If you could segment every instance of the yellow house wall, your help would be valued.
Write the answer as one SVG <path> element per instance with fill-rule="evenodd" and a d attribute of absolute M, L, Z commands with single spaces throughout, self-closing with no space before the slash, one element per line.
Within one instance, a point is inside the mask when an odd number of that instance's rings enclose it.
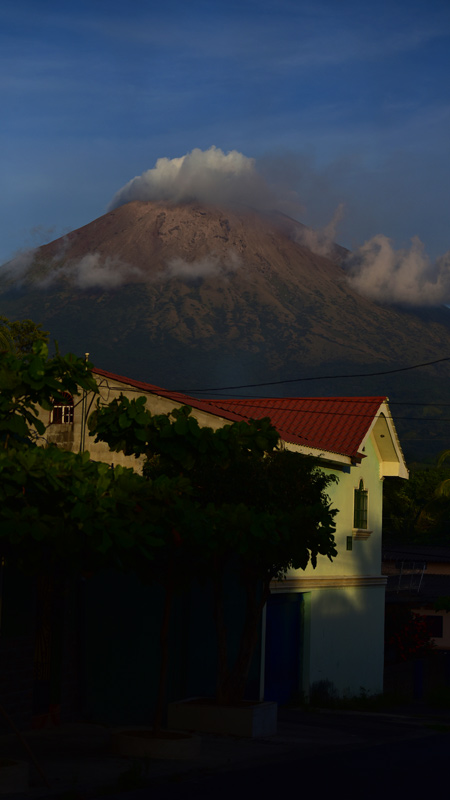
<path fill-rule="evenodd" d="M 339 510 L 335 518 L 336 526 L 335 538 L 338 555 L 332 562 L 320 556 L 316 570 L 309 564 L 306 570 L 290 570 L 288 577 L 292 578 L 311 577 L 320 573 L 321 576 L 350 576 L 354 575 L 377 576 L 381 574 L 382 495 L 383 482 L 380 476 L 379 462 L 370 437 L 365 446 L 365 457 L 360 465 L 350 468 L 350 473 L 338 472 L 339 482 L 330 485 L 328 491 L 332 506 Z M 368 530 L 372 532 L 367 539 L 362 540 L 353 538 L 354 489 L 358 488 L 361 477 L 368 492 Z M 352 550 L 347 550 L 347 536 L 352 536 Z M 328 475 L 332 472 L 328 469 L 323 469 Z"/>
<path fill-rule="evenodd" d="M 42 442 L 54 443 L 61 447 L 78 452 L 82 449 L 88 450 L 92 459 L 105 462 L 115 466 L 120 465 L 134 468 L 139 471 L 142 467 L 144 459 L 127 456 L 121 453 L 111 452 L 106 442 L 95 442 L 95 437 L 89 435 L 86 422 L 83 418 L 83 410 L 82 395 L 74 397 L 74 424 L 50 424 L 50 412 L 40 410 L 40 417 L 46 426 L 48 426 Z M 101 403 L 106 404 L 117 398 L 122 394 L 131 400 L 146 394 L 130 385 L 120 383 L 97 376 L 100 390 L 100 396 L 87 393 L 84 407 L 88 409 L 87 417 L 96 407 L 98 396 Z M 146 406 L 153 414 L 164 414 L 172 411 L 175 407 L 180 408 L 181 404 L 157 395 L 148 394 Z M 226 421 L 200 411 L 193 409 L 192 413 L 201 425 L 211 427 L 215 429 L 222 426 Z M 84 432 L 84 447 L 81 446 Z"/>

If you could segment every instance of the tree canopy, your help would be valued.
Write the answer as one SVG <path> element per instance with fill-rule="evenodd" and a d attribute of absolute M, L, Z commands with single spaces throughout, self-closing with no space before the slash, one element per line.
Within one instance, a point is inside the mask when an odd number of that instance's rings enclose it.
<path fill-rule="evenodd" d="M 169 602 L 176 581 L 182 586 L 194 576 L 207 575 L 213 580 L 220 659 L 218 695 L 221 702 L 242 698 L 263 607 L 273 578 L 282 578 L 290 567 L 305 568 L 309 562 L 315 567 L 318 556 L 335 557 L 334 516 L 326 491 L 331 479 L 318 469 L 314 460 L 280 450 L 278 434 L 268 419 L 236 423 L 214 430 L 199 425 L 188 406 L 155 416 L 146 407 L 146 398 L 114 400 L 108 407 L 99 405 L 89 421 L 91 433 L 118 451 L 146 458 L 144 476 L 130 469 L 92 461 L 87 453 L 75 454 L 48 446 L 39 408 L 49 410 L 69 392 L 75 399 L 81 390 L 98 392 L 89 363 L 72 355 L 49 357 L 46 343 L 38 339 L 27 354 L 0 351 L 0 552 L 30 572 L 58 564 L 75 569 L 112 565 L 132 571 L 145 580 L 162 580 Z M 233 569 L 246 592 L 247 604 L 236 663 L 230 665 L 227 653 L 227 634 L 223 611 L 224 574 Z"/>
<path fill-rule="evenodd" d="M 184 514 L 181 502 L 179 518 L 174 523 L 171 556 L 161 577 L 171 586 L 177 567 L 182 578 L 191 569 L 204 575 L 206 570 L 213 583 L 219 655 L 218 700 L 224 703 L 242 699 L 253 652 L 256 644 L 262 610 L 269 595 L 271 580 L 285 576 L 289 568 L 305 568 L 310 562 L 315 568 L 319 554 L 332 559 L 336 554 L 334 535 L 336 510 L 332 509 L 326 491 L 333 478 L 324 474 L 313 459 L 279 449 L 279 435 L 268 418 L 224 425 L 216 430 L 200 426 L 188 407 L 176 408 L 168 414 L 153 415 L 147 407 L 145 397 L 130 400 L 122 395 L 104 407 L 99 404 L 89 422 L 91 434 L 108 443 L 111 449 L 137 457 L 145 455 L 144 473 L 151 481 L 164 476 L 183 476 L 189 480 L 188 513 Z M 229 659 L 228 634 L 224 612 L 225 576 L 231 569 L 239 579 L 247 600 L 237 657 L 232 664 Z"/>
<path fill-rule="evenodd" d="M 81 388 L 97 392 L 97 384 L 91 373 L 91 365 L 72 355 L 48 357 L 47 344 L 36 340 L 31 352 L 21 357 L 7 352 L 0 352 L 0 547 L 2 552 L 25 569 L 36 572 L 56 562 L 78 568 L 89 563 L 91 567 L 106 563 L 132 569 L 137 561 L 152 554 L 152 548 L 161 547 L 166 507 L 181 490 L 181 480 L 171 481 L 162 477 L 159 482 L 149 482 L 130 468 L 116 467 L 90 460 L 88 453 L 77 454 L 60 450 L 55 446 L 46 446 L 45 433 L 46 427 L 39 416 L 39 408 L 49 409 L 68 392 L 76 398 Z"/>
<path fill-rule="evenodd" d="M 438 545 L 450 545 L 450 498 L 445 490 L 450 480 L 450 465 L 443 460 L 434 465 L 411 465 L 409 481 L 392 477 L 385 481 L 383 491 L 384 498 L 383 517 L 383 538 L 385 542 Z"/>
<path fill-rule="evenodd" d="M 0 316 L 0 350 L 4 350 L 8 352 L 12 352 L 18 355 L 24 355 L 31 352 L 34 343 L 39 341 L 48 344 L 49 338 L 49 333 L 43 330 L 41 324 L 38 324 L 29 319 L 13 321 L 4 316 Z"/>

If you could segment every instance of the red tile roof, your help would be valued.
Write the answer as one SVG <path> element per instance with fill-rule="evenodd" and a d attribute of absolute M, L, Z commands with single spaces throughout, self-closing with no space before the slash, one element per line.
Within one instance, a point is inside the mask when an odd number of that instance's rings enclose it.
<path fill-rule="evenodd" d="M 280 398 L 227 400 L 215 399 L 209 402 L 223 415 L 227 410 L 244 418 L 260 418 L 268 416 L 284 441 L 355 458 L 361 457 L 360 448 L 365 437 L 385 397 L 335 397 L 331 398 Z"/>
<path fill-rule="evenodd" d="M 386 397 L 281 398 L 229 399 L 213 398 L 200 400 L 181 393 L 168 391 L 160 387 L 120 376 L 95 368 L 94 373 L 113 381 L 126 384 L 146 393 L 155 394 L 229 420 L 236 421 L 244 419 L 269 417 L 283 441 L 315 449 L 343 455 L 359 460 L 362 456 L 360 450 L 362 443 Z"/>

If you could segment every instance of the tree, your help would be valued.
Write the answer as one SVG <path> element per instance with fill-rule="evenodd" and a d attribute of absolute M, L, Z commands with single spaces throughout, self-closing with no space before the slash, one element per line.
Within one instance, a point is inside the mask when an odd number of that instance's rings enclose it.
<path fill-rule="evenodd" d="M 11 335 L 9 329 L 5 326 L 0 325 L 0 351 L 5 352 L 14 352 L 14 343 Z"/>
<path fill-rule="evenodd" d="M 305 569 L 310 562 L 315 569 L 319 554 L 332 559 L 336 554 L 334 539 L 334 517 L 337 512 L 331 508 L 325 491 L 335 476 L 327 476 L 318 469 L 314 460 L 289 451 L 275 450 L 261 457 L 239 458 L 226 470 L 205 470 L 201 478 L 202 493 L 214 499 L 211 523 L 218 539 L 214 568 L 215 616 L 219 647 L 219 669 L 217 691 L 218 702 L 223 704 L 239 702 L 243 699 L 252 657 L 257 641 L 262 612 L 270 594 L 270 586 L 273 579 L 284 580 L 289 569 Z M 231 570 L 235 572 L 246 597 L 238 654 L 234 661 L 229 656 L 229 636 L 226 627 L 224 600 L 226 589 L 226 576 Z"/>
<path fill-rule="evenodd" d="M 278 450 L 279 438 L 269 419 L 235 423 L 215 430 L 200 427 L 187 406 L 164 415 L 152 415 L 143 396 L 131 401 L 122 396 L 103 408 L 99 405 L 89 421 L 90 432 L 99 440 L 106 441 L 112 450 L 146 458 L 144 473 L 150 479 L 179 476 L 189 477 L 190 495 L 185 494 L 177 509 L 171 509 L 172 547 L 166 552 L 167 560 L 160 576 L 166 588 L 166 612 L 170 608 L 178 566 L 181 575 L 211 572 L 213 577 L 219 660 L 217 699 L 221 704 L 242 701 L 263 608 L 270 591 L 270 583 L 273 578 L 282 578 L 290 567 L 304 569 L 310 561 L 315 568 L 318 555 L 335 556 L 334 517 L 337 512 L 331 508 L 325 489 L 334 478 L 325 476 L 311 459 Z M 228 633 L 224 611 L 225 574 L 231 570 L 236 575 L 245 592 L 246 606 L 237 659 L 229 665 Z"/>
<path fill-rule="evenodd" d="M 5 350 L 20 355 L 24 355 L 31 352 L 33 344 L 40 341 L 48 345 L 49 333 L 43 330 L 41 324 L 36 324 L 31 320 L 11 321 L 4 316 L 0 316 L 0 350 Z"/>
<path fill-rule="evenodd" d="M 45 426 L 39 416 L 39 407 L 48 410 L 52 409 L 54 402 L 63 401 L 66 391 L 74 396 L 78 394 L 80 387 L 85 390 L 97 392 L 97 385 L 91 373 L 91 365 L 70 354 L 65 356 L 57 355 L 49 359 L 47 345 L 39 339 L 33 344 L 30 352 L 22 356 L 6 352 L 0 353 L 0 436 L 4 441 L 7 448 L 10 439 L 29 442 L 45 432 Z"/>
<path fill-rule="evenodd" d="M 38 571 L 45 565 L 57 563 L 79 567 L 81 562 L 88 560 L 97 564 L 108 559 L 117 565 L 132 568 L 136 558 L 151 557 L 152 546 L 160 546 L 160 533 L 166 505 L 181 490 L 179 481 L 162 480 L 151 483 L 129 468 L 111 468 L 106 464 L 90 461 L 88 453 L 76 454 L 60 450 L 54 446 L 42 447 L 37 443 L 45 444 L 45 426 L 39 416 L 39 407 L 50 410 L 55 401 L 62 400 L 67 392 L 76 397 L 81 389 L 97 392 L 97 384 L 91 373 L 91 365 L 72 355 L 48 357 L 47 345 L 41 341 L 33 343 L 32 352 L 22 357 L 4 352 L 0 354 L 0 543 L 3 553 L 29 570 Z"/>
<path fill-rule="evenodd" d="M 389 658 L 395 661 L 407 661 L 414 658 L 425 656 L 433 652 L 435 645 L 431 637 L 424 618 L 405 606 L 392 606 L 386 617 L 385 637 Z"/>
<path fill-rule="evenodd" d="M 113 467 L 90 460 L 88 453 L 73 454 L 45 444 L 45 426 L 39 416 L 39 408 L 49 409 L 68 392 L 75 397 L 81 389 L 97 392 L 97 384 L 91 373 L 91 365 L 73 355 L 48 357 L 47 345 L 38 339 L 30 352 L 21 357 L 9 351 L 0 352 L 0 554 L 7 564 L 17 566 L 29 576 L 38 576 L 48 598 L 57 585 L 62 586 L 69 575 L 111 566 L 123 570 L 139 573 L 142 561 L 150 561 L 164 545 L 167 526 L 167 509 L 177 505 L 186 485 L 182 477 L 147 480 L 130 468 Z M 1 705 L 0 712 L 12 723 Z"/>
<path fill-rule="evenodd" d="M 441 480 L 437 486 L 434 494 L 438 497 L 450 497 L 450 478 L 446 478 Z M 442 467 L 445 462 L 449 460 L 450 454 L 450 450 L 446 449 L 439 455 L 437 464 L 438 468 Z"/>
<path fill-rule="evenodd" d="M 390 478 L 384 482 L 383 537 L 386 542 L 407 543 L 445 544 L 450 542 L 450 498 L 445 490 L 449 483 L 450 468 L 445 463 L 445 459 L 441 459 L 438 464 L 420 468 L 414 465 L 410 469 L 410 477 L 408 481 L 396 478 Z"/>

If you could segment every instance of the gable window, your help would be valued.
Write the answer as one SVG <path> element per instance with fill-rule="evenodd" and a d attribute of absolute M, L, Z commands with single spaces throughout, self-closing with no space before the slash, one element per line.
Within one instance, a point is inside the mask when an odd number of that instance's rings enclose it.
<path fill-rule="evenodd" d="M 354 491 L 354 519 L 353 526 L 355 529 L 366 530 L 368 526 L 367 509 L 368 511 L 368 492 L 364 487 L 364 483 L 362 478 L 359 483 L 359 487 Z"/>
<path fill-rule="evenodd" d="M 57 424 L 72 424 L 74 421 L 74 404 L 73 397 L 67 392 L 65 392 L 63 400 L 54 403 L 53 408 L 50 414 L 50 423 Z"/>

